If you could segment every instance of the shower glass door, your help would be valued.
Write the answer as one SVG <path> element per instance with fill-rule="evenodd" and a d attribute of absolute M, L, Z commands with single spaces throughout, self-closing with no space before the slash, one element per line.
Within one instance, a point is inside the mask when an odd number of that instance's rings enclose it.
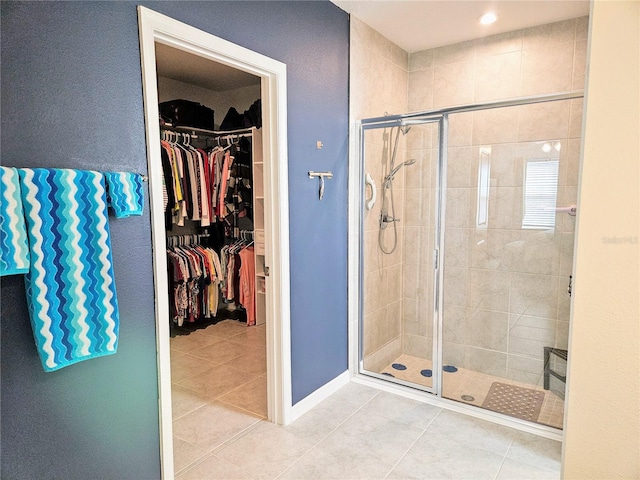
<path fill-rule="evenodd" d="M 444 218 L 444 276 L 442 396 L 522 419 L 562 428 L 567 350 L 570 276 L 572 271 L 575 217 L 570 209 L 576 205 L 581 123 L 582 98 L 450 114 L 449 121 L 446 173 L 446 212 Z"/>
<path fill-rule="evenodd" d="M 434 303 L 434 250 L 436 241 L 437 209 L 437 170 L 439 159 L 439 117 L 412 122 L 410 126 L 396 122 L 382 122 L 363 126 L 361 139 L 363 178 L 367 179 L 363 188 L 361 276 L 360 372 L 369 375 L 435 393 L 434 376 L 434 330 L 437 324 Z M 374 189 L 378 197 L 373 201 Z"/>

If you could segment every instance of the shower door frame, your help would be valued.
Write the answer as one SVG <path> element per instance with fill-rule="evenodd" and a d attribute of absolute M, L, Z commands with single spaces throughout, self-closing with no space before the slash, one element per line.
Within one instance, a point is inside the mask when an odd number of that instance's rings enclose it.
<path fill-rule="evenodd" d="M 446 398 L 442 396 L 443 318 L 444 272 L 444 224 L 446 209 L 446 183 L 448 152 L 448 118 L 450 114 L 576 99 L 584 97 L 584 90 L 574 90 L 566 92 L 520 97 L 506 100 L 477 103 L 426 111 L 363 119 L 356 122 L 357 133 L 356 166 L 355 173 L 358 179 L 357 199 L 355 199 L 359 236 L 357 248 L 358 273 L 357 330 L 356 338 L 357 366 L 353 374 L 356 379 L 376 379 L 421 391 L 433 394 L 423 399 L 443 407 L 453 409 L 496 422 L 556 439 L 561 439 L 562 431 L 545 425 L 518 419 Z M 364 371 L 363 333 L 364 309 L 364 250 L 363 246 L 365 190 L 364 173 L 364 132 L 371 129 L 398 126 L 410 126 L 436 122 L 439 126 L 438 165 L 436 175 L 436 213 L 434 257 L 434 274 L 433 342 L 432 359 L 433 383 L 431 388 L 414 384 L 373 372 Z M 377 386 L 382 386 L 381 382 L 376 382 Z"/>
<path fill-rule="evenodd" d="M 359 239 L 364 238 L 364 202 L 366 186 L 364 180 L 364 160 L 365 148 L 364 135 L 365 131 L 382 128 L 407 127 L 414 125 L 437 124 L 438 128 L 439 145 L 445 144 L 447 139 L 448 120 L 445 115 L 439 114 L 430 115 L 426 114 L 417 119 L 406 119 L 399 115 L 368 119 L 358 122 L 359 182 L 360 202 L 358 206 L 359 216 Z M 441 340 L 438 336 L 441 330 L 438 326 L 438 319 L 442 316 L 437 313 L 442 303 L 442 290 L 440 281 L 443 277 L 443 271 L 439 264 L 439 255 L 437 247 L 434 251 L 434 282 L 433 286 L 434 306 L 432 313 L 432 330 L 433 334 L 432 361 L 432 386 L 430 387 L 405 381 L 401 379 L 393 378 L 393 383 L 434 394 L 438 394 L 442 377 L 441 373 L 441 355 L 437 355 L 440 351 L 437 347 L 441 344 Z M 363 335 L 364 307 L 364 249 L 360 246 L 359 254 L 358 319 L 358 373 L 383 380 L 390 381 L 388 376 L 376 372 L 364 371 L 364 339 Z M 441 221 L 440 215 L 444 215 L 443 190 L 437 187 L 436 212 L 438 216 L 435 227 L 437 243 L 439 245 L 440 235 L 444 235 L 444 231 L 440 229 Z M 446 178 L 446 155 L 439 147 L 437 177 L 439 181 L 443 167 Z"/>

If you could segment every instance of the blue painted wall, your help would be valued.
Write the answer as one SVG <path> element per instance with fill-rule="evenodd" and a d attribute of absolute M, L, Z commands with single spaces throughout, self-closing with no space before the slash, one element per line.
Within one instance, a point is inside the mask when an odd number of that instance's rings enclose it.
<path fill-rule="evenodd" d="M 295 403 L 347 369 L 347 259 L 348 16 L 328 1 L 314 2 L 144 2 L 145 6 L 288 64 L 289 158 L 293 399 Z M 114 356 L 90 360 L 50 373 L 44 373 L 38 361 L 27 313 L 21 276 L 2 278 L 1 361 L 1 476 L 8 479 L 35 478 L 160 478 L 154 304 L 148 207 L 144 216 L 111 221 L 112 246 L 121 318 L 119 352 Z M 1 2 L 2 91 L 1 96 L 1 160 L 3 165 L 108 170 L 147 171 L 136 6 L 134 2 Z M 321 203 L 317 197 L 317 183 L 306 176 L 309 169 L 334 171 Z M 315 148 L 316 139 L 324 143 L 322 151 Z"/>

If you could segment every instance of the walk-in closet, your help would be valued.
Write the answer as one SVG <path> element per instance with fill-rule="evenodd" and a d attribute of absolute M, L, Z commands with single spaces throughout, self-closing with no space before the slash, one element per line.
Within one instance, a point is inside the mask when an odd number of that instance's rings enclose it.
<path fill-rule="evenodd" d="M 157 79 L 163 170 L 163 191 L 167 253 L 168 294 L 170 311 L 170 341 L 174 455 L 174 470 L 177 475 L 191 465 L 199 462 L 223 443 L 267 416 L 266 333 L 265 228 L 261 99 L 261 83 L 259 77 L 156 42 Z"/>

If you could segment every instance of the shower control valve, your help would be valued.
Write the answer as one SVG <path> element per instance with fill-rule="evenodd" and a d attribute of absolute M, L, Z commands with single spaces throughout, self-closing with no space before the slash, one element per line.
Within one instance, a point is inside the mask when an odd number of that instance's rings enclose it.
<path fill-rule="evenodd" d="M 398 222 L 401 220 L 399 218 L 395 218 L 390 216 L 384 212 L 381 213 L 380 225 L 382 229 L 383 229 L 387 227 L 389 223 Z"/>

